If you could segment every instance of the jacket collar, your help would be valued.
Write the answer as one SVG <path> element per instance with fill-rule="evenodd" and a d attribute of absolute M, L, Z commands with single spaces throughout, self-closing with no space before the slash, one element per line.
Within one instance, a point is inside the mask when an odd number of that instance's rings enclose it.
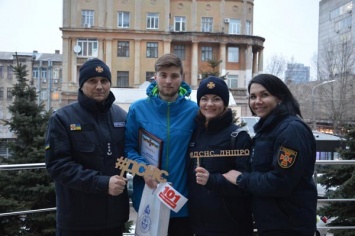
<path fill-rule="evenodd" d="M 275 127 L 275 125 L 279 123 L 287 117 L 288 117 L 289 113 L 287 110 L 286 106 L 281 103 L 281 104 L 276 107 L 271 113 L 270 115 L 265 118 L 261 118 L 254 126 L 254 131 L 255 133 L 260 132 L 264 132 Z"/>
<path fill-rule="evenodd" d="M 148 87 L 146 91 L 146 93 L 149 97 L 158 96 L 159 93 L 158 88 L 156 81 L 153 81 Z M 179 96 L 186 97 L 190 96 L 191 92 L 191 88 L 190 87 L 186 82 L 182 81 L 182 82 L 179 89 Z"/>
<path fill-rule="evenodd" d="M 205 116 L 203 116 L 200 112 L 199 115 L 195 117 L 195 122 L 204 129 L 206 133 L 211 134 L 216 133 L 230 126 L 233 121 L 233 114 L 231 109 L 229 108 L 227 108 L 226 112 L 221 115 L 210 120 L 209 121 L 206 127 L 205 125 L 206 121 Z"/>
<path fill-rule="evenodd" d="M 115 101 L 115 97 L 111 91 L 110 92 L 108 98 L 103 102 L 97 102 L 94 100 L 90 98 L 85 95 L 84 94 L 80 88 L 78 91 L 78 101 L 81 106 L 86 110 L 92 113 L 104 113 L 108 111 L 111 107 L 114 101 Z"/>

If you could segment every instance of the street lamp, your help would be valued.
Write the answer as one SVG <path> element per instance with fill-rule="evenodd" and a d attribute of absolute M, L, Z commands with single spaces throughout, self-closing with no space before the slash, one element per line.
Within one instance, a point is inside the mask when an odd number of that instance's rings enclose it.
<path fill-rule="evenodd" d="M 335 82 L 335 80 L 328 80 L 316 85 L 312 88 L 312 118 L 313 124 L 312 126 L 313 130 L 316 130 L 316 126 L 315 113 L 315 108 L 314 93 L 315 88 L 316 88 L 322 85 L 330 83 Z"/>

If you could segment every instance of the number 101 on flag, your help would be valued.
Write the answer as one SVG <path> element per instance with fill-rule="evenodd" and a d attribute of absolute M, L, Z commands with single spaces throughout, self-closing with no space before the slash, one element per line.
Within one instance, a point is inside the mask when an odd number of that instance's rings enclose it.
<path fill-rule="evenodd" d="M 157 195 L 161 202 L 162 202 L 169 208 L 175 212 L 178 212 L 187 201 L 187 198 L 185 197 L 176 190 L 168 183 L 166 182 L 167 183 L 163 183 L 158 184 L 160 185 L 158 189 Z"/>

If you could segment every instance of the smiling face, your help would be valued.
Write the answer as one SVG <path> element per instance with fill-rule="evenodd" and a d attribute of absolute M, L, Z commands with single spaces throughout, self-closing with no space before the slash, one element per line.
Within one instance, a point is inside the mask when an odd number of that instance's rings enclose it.
<path fill-rule="evenodd" d="M 203 96 L 202 96 L 199 102 L 200 109 L 201 113 L 205 116 L 206 120 L 207 121 L 221 115 L 223 113 L 225 106 L 224 108 L 224 103 L 221 97 L 218 96 L 213 94 L 207 94 Z"/>
<path fill-rule="evenodd" d="M 180 68 L 176 66 L 171 66 L 169 67 L 163 67 L 159 69 L 156 74 L 155 79 L 157 83 L 160 98 L 164 100 L 165 101 L 171 102 L 175 101 L 178 95 L 178 92 L 183 79 L 183 77 L 181 73 L 181 68 Z"/>
<path fill-rule="evenodd" d="M 275 108 L 281 101 L 280 99 L 274 96 L 268 91 L 262 85 L 257 83 L 254 83 L 250 85 L 250 90 L 249 105 L 251 109 L 258 117 L 262 118 L 266 118 Z"/>
<path fill-rule="evenodd" d="M 106 99 L 109 95 L 110 91 L 110 82 L 107 78 L 103 77 L 93 77 L 89 79 L 83 84 L 82 89 L 83 93 L 88 97 L 98 102 L 102 102 L 106 100 Z"/>

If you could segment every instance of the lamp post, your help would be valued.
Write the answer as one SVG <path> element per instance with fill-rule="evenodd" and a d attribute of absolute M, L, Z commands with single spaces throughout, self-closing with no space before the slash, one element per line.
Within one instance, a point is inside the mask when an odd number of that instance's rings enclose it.
<path fill-rule="evenodd" d="M 312 128 L 314 130 L 316 130 L 317 126 L 316 128 L 315 110 L 314 92 L 315 88 L 316 88 L 322 85 L 330 83 L 335 82 L 335 80 L 328 80 L 316 85 L 312 88 L 312 119 L 313 123 Z"/>

